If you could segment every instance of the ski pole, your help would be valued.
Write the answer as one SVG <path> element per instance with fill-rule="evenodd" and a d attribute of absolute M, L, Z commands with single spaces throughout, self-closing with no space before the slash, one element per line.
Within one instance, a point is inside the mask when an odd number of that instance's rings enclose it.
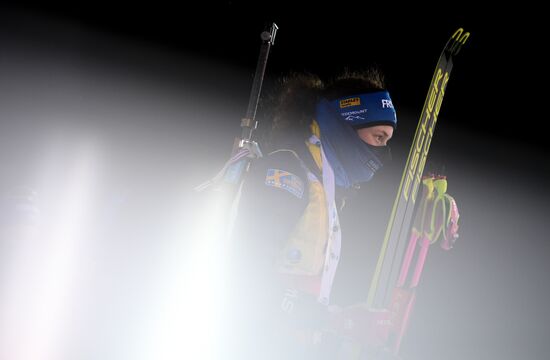
<path fill-rule="evenodd" d="M 411 236 L 409 242 L 404 258 L 398 282 L 396 287 L 403 287 L 405 283 L 416 247 L 418 239 L 422 237 L 428 209 L 433 205 L 434 195 L 434 183 L 433 185 L 434 175 L 430 176 L 425 176 L 422 181 L 424 187 L 423 196 L 420 205 L 420 211 L 416 214 L 415 223 L 411 232 Z"/>
<path fill-rule="evenodd" d="M 406 331 L 413 309 L 416 298 L 416 291 L 426 260 L 430 245 L 438 241 L 440 237 L 444 238 L 441 247 L 446 250 L 449 250 L 458 237 L 458 220 L 459 216 L 457 207 L 454 198 L 446 193 L 447 187 L 447 181 L 445 176 L 439 176 L 433 181 L 432 192 L 435 187 L 437 195 L 434 196 L 431 209 L 428 209 L 429 216 L 424 219 L 424 226 L 422 230 L 419 234 L 421 236 L 419 253 L 417 257 L 415 269 L 410 282 L 408 286 L 397 287 L 394 291 L 392 305 L 390 308 L 394 313 L 394 325 L 392 329 L 388 344 L 394 355 L 398 354 L 401 343 Z"/>
<path fill-rule="evenodd" d="M 447 211 L 445 194 L 447 189 L 447 178 L 439 176 L 434 182 L 434 187 L 437 193 L 434 203 L 430 220 L 430 227 L 428 232 L 425 232 L 420 244 L 420 250 L 414 273 L 412 279 L 410 287 L 414 288 L 418 285 L 420 278 L 426 259 L 429 247 L 432 244 L 439 238 L 443 231 Z"/>

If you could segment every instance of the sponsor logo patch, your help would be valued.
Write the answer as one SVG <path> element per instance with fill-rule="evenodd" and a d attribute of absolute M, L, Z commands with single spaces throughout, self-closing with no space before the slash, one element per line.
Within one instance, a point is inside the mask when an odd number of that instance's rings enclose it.
<path fill-rule="evenodd" d="M 283 189 L 289 192 L 295 196 L 301 199 L 303 197 L 304 189 L 304 184 L 302 180 L 297 176 L 289 172 L 277 169 L 268 169 L 265 181 L 265 185 Z"/>
<path fill-rule="evenodd" d="M 351 98 L 340 100 L 339 105 L 340 103 L 340 108 L 345 108 L 347 107 L 361 105 L 361 101 L 359 97 L 353 97 L 355 98 Z"/>

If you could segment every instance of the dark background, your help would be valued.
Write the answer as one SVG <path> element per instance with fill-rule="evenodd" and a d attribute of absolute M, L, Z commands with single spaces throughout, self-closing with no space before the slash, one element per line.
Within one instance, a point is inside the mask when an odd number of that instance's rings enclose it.
<path fill-rule="evenodd" d="M 292 71 L 309 71 L 326 78 L 333 76 L 346 67 L 353 69 L 374 65 L 383 70 L 393 97 L 403 110 L 417 111 L 422 106 L 426 89 L 422 87 L 422 80 L 431 78 L 435 62 L 450 34 L 460 26 L 473 35 L 467 45 L 468 55 L 457 60 L 462 69 L 460 75 L 453 78 L 453 91 L 464 95 L 447 98 L 445 109 L 455 120 L 450 126 L 475 129 L 477 133 L 500 139 L 515 139 L 523 145 L 537 145 L 544 138 L 540 131 L 529 131 L 529 135 L 517 137 L 517 127 L 525 127 L 522 118 L 529 118 L 537 96 L 530 86 L 535 84 L 544 70 L 536 67 L 541 46 L 540 20 L 534 7 L 485 10 L 464 4 L 448 10 L 435 6 L 407 6 L 394 9 L 390 5 L 376 4 L 365 6 L 360 3 L 315 5 L 306 3 L 289 5 L 273 4 L 264 6 L 228 1 L 211 3 L 196 3 L 186 8 L 177 9 L 158 5 L 109 6 L 98 3 L 17 6 L 4 5 L 3 34 L 23 42 L 30 41 L 35 45 L 48 47 L 53 51 L 79 51 L 82 57 L 125 62 L 127 66 L 146 66 L 151 53 L 131 54 L 124 48 L 114 49 L 107 39 L 127 40 L 128 44 L 138 41 L 162 52 L 184 55 L 190 54 L 222 62 L 229 67 L 238 67 L 254 71 L 259 45 L 258 30 L 275 21 L 281 29 L 277 36 L 277 44 L 270 57 L 267 80 Z M 92 39 L 89 33 L 105 35 L 104 40 Z M 164 72 L 149 62 L 150 72 Z M 74 26 L 73 31 L 62 31 L 61 25 Z M 225 95 L 234 96 L 244 90 L 240 88 Z M 204 86 L 210 85 L 209 79 L 200 78 Z M 510 98 L 529 100 L 511 102 Z"/>
<path fill-rule="evenodd" d="M 146 115 L 130 123 L 161 139 L 164 133 L 174 136 L 161 147 L 146 138 L 132 137 L 127 128 L 103 129 L 109 124 L 92 118 L 82 128 L 101 133 L 125 150 L 117 150 L 111 161 L 114 183 L 124 183 L 147 168 L 161 176 L 151 183 L 140 178 L 140 196 L 166 200 L 177 187 L 190 187 L 216 171 L 224 162 L 238 129 L 238 119 L 244 114 L 260 43 L 259 32 L 273 20 L 280 28 L 268 64 L 266 84 L 291 71 L 309 71 L 328 79 L 347 67 L 353 69 L 376 65 L 384 72 L 399 118 L 399 127 L 392 142 L 394 162 L 350 203 L 342 216 L 345 242 L 333 300 L 344 305 L 364 300 L 378 246 L 362 238 L 381 238 L 407 152 L 438 56 L 449 36 L 460 26 L 472 35 L 457 57 L 430 152 L 429 169 L 446 173 L 449 179 L 449 191 L 457 200 L 461 214 L 461 236 L 454 250 L 448 253 L 431 251 L 419 292 L 416 311 L 402 350 L 403 359 L 480 359 L 545 358 L 550 330 L 547 303 L 550 288 L 547 276 L 549 248 L 546 227 L 548 149 L 544 127 L 546 103 L 535 86 L 544 85 L 545 64 L 541 50 L 544 45 L 537 8 L 524 6 L 524 10 L 502 7 L 483 12 L 477 6 L 458 3 L 444 6 L 398 8 L 397 4 L 336 3 L 285 6 L 275 3 L 249 5 L 238 2 L 200 3 L 179 9 L 160 4 L 118 6 L 97 4 L 5 6 L 0 17 L 1 56 L 4 64 L 19 63 L 37 70 L 57 62 L 61 68 L 102 71 L 114 80 L 122 78 L 154 84 L 197 103 L 193 106 L 194 122 L 186 123 L 175 115 L 164 120 Z M 25 166 L 10 164 L 9 155 L 15 151 L 32 156 L 34 143 L 23 146 L 3 129 L 3 162 L 8 164 L 1 183 L 15 183 L 27 171 Z M 135 149 L 142 150 L 148 148 L 146 159 L 123 174 L 115 171 Z M 18 114 L 1 118 L 3 128 L 23 132 L 47 126 L 33 123 L 9 124 Z M 134 99 L 112 91 L 96 102 L 124 100 L 132 106 Z M 214 100 L 227 116 L 215 116 L 205 97 Z M 366 229 L 360 227 L 366 218 L 380 226 Z M 5 98 L 18 97 L 10 88 L 3 87 Z M 83 77 L 83 87 L 93 86 L 93 80 Z M 192 161 L 204 155 L 204 163 L 197 167 Z M 173 180 L 182 172 L 188 173 L 183 182 Z M 154 247 L 143 240 L 144 249 Z"/>

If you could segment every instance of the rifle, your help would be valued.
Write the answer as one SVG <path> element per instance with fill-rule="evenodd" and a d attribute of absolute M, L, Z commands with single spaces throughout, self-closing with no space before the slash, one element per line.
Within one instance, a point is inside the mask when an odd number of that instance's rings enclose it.
<path fill-rule="evenodd" d="M 247 109 L 245 117 L 242 118 L 240 123 L 241 131 L 240 137 L 236 137 L 234 141 L 231 157 L 219 172 L 214 178 L 196 187 L 194 191 L 202 191 L 212 186 L 217 190 L 223 188 L 234 194 L 240 187 L 244 175 L 248 169 L 252 160 L 263 156 L 259 144 L 253 140 L 253 132 L 258 126 L 258 122 L 256 119 L 256 114 L 259 101 L 268 58 L 271 47 L 274 43 L 278 26 L 273 22 L 270 27 L 261 33 L 262 44 L 260 50 Z"/>

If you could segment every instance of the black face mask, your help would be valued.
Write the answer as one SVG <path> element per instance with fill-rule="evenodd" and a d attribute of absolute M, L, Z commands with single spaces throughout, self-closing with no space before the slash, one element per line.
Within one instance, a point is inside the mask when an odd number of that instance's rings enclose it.
<path fill-rule="evenodd" d="M 386 164 L 388 163 L 392 160 L 391 149 L 388 145 L 384 146 L 374 146 L 367 143 L 365 143 L 368 147 L 376 156 L 382 164 Z"/>

